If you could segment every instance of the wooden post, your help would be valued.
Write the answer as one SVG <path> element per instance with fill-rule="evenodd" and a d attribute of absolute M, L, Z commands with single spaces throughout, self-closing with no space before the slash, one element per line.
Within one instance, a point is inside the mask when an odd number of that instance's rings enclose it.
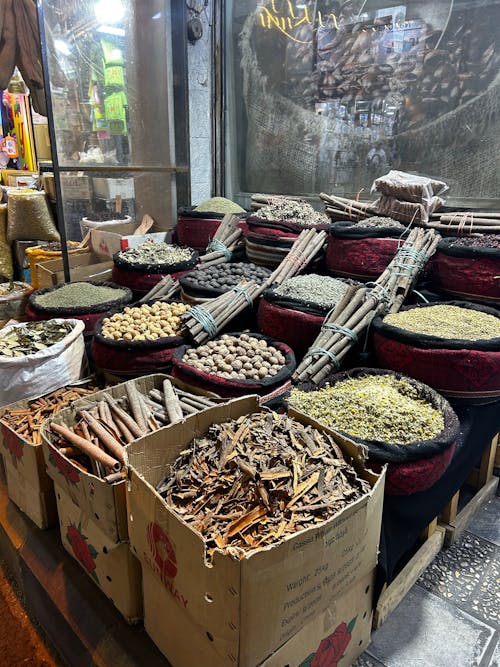
<path fill-rule="evenodd" d="M 450 524 L 454 521 L 457 515 L 458 508 L 458 504 L 460 493 L 458 490 L 444 508 L 441 514 L 441 518 L 445 523 Z"/>
<path fill-rule="evenodd" d="M 485 450 L 481 459 L 478 478 L 478 489 L 483 486 L 492 478 L 496 452 L 499 435 L 498 433 L 493 439 L 490 444 Z"/>

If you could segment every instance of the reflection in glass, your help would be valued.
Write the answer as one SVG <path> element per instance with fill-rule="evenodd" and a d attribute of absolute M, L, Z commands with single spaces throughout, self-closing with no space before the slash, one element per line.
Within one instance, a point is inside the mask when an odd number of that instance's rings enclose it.
<path fill-rule="evenodd" d="M 257 191 L 311 194 L 323 190 L 349 195 L 369 190 L 373 178 L 391 167 L 441 176 L 450 184 L 453 197 L 498 197 L 500 182 L 498 159 L 500 147 L 499 103 L 500 79 L 500 4 L 496 2 L 433 2 L 416 0 L 404 3 L 372 1 L 294 0 L 238 0 L 227 5 L 228 60 L 227 89 L 230 108 L 229 143 L 231 166 L 237 165 L 232 194 Z"/>

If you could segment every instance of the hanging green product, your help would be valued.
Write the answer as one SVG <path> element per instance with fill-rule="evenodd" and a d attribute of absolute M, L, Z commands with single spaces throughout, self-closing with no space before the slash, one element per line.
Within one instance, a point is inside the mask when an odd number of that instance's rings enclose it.
<path fill-rule="evenodd" d="M 12 255 L 10 245 L 7 239 L 7 205 L 3 203 L 0 207 L 0 279 L 4 278 L 9 280 L 13 278 L 13 268 Z"/>
<path fill-rule="evenodd" d="M 36 240 L 59 241 L 60 237 L 55 225 L 45 192 L 27 189 L 10 190 L 8 200 L 8 212 L 7 239 L 9 243 L 19 240 Z"/>
<path fill-rule="evenodd" d="M 121 92 L 116 92 L 107 96 L 104 103 L 106 120 L 110 123 L 109 124 L 111 134 L 127 134 L 126 115 L 125 107 L 127 103 L 127 99 L 125 93 Z"/>

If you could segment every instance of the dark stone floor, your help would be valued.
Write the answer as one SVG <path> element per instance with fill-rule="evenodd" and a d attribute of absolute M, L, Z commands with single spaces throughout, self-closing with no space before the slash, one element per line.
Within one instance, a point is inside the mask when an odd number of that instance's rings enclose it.
<path fill-rule="evenodd" d="M 500 667 L 500 497 L 495 497 L 476 513 L 463 536 L 449 548 L 441 551 L 400 604 L 378 631 L 373 634 L 369 648 L 354 662 L 354 667 Z"/>

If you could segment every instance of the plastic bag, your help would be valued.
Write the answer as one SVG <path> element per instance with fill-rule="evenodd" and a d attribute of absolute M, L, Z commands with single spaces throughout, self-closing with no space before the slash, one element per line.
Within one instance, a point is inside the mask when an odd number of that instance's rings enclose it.
<path fill-rule="evenodd" d="M 444 200 L 439 197 L 432 197 L 427 204 L 405 201 L 396 198 L 391 196 L 383 195 L 375 202 L 375 208 L 378 213 L 392 218 L 401 222 L 417 224 L 426 224 L 429 220 L 429 216 L 438 208 L 443 205 Z"/>
<path fill-rule="evenodd" d="M 19 189 L 9 191 L 8 202 L 7 240 L 11 242 L 19 240 L 36 240 L 59 241 L 60 237 L 55 225 L 45 192 L 27 189 Z"/>
<path fill-rule="evenodd" d="M 372 186 L 372 194 L 375 190 L 383 195 L 395 197 L 400 200 L 411 202 L 420 203 L 427 206 L 431 206 L 433 197 L 440 195 L 445 192 L 448 188 L 447 184 L 442 181 L 395 170 L 391 170 L 389 173 L 375 180 Z"/>
<path fill-rule="evenodd" d="M 1 204 L 0 207 L 0 279 L 4 278 L 9 280 L 13 278 L 13 265 L 11 248 L 9 243 L 7 240 L 7 204 Z"/>
<path fill-rule="evenodd" d="M 74 325 L 72 331 L 58 342 L 36 353 L 20 357 L 9 357 L 0 355 L 0 407 L 19 400 L 48 393 L 66 385 L 71 384 L 83 377 L 87 369 L 87 364 L 83 334 L 84 324 L 78 320 L 67 320 L 55 319 L 56 322 L 69 322 Z M 24 324 L 15 324 L 3 328 L 0 332 L 0 338 L 15 328 Z"/>

